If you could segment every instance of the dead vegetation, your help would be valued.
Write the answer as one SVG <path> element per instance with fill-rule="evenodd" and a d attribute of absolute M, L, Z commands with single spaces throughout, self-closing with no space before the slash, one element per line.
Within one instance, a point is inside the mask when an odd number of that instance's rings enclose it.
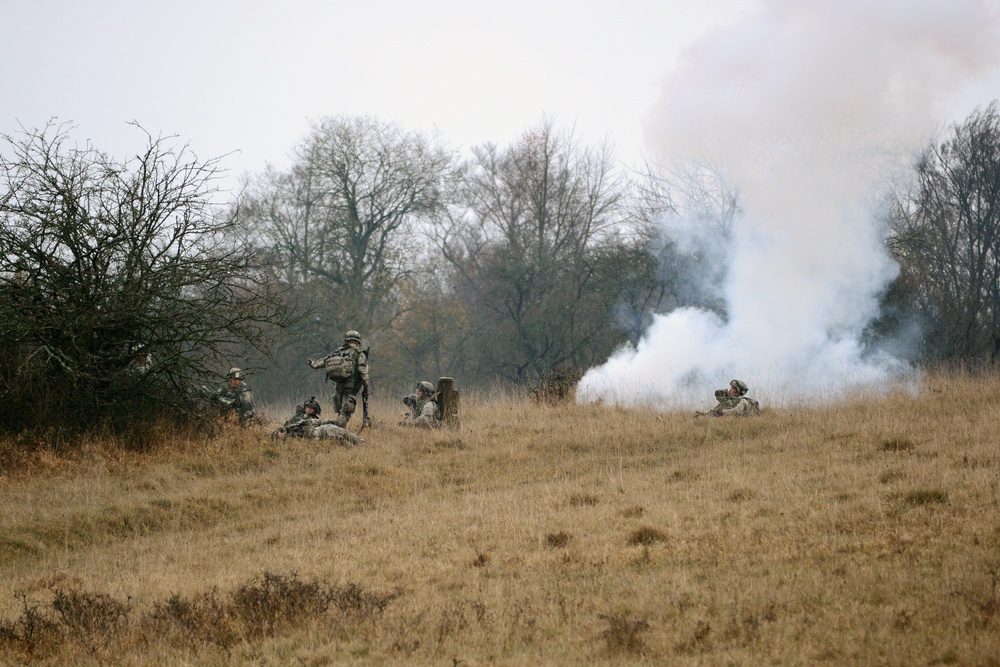
<path fill-rule="evenodd" d="M 534 402 L 550 405 L 556 405 L 561 402 L 573 399 L 575 395 L 575 389 L 582 376 L 581 371 L 569 366 L 561 366 L 543 373 L 537 384 L 531 390 L 529 395 Z"/>
<path fill-rule="evenodd" d="M 29 603 L 27 594 L 20 594 L 21 612 L 14 620 L 0 624 L 0 653 L 22 661 L 31 662 L 57 655 L 78 654 L 110 658 L 125 647 L 158 643 L 198 649 L 200 645 L 216 646 L 228 651 L 238 644 L 275 636 L 306 624 L 322 621 L 341 629 L 378 621 L 397 594 L 369 591 L 356 584 L 336 586 L 316 580 L 304 581 L 296 574 L 285 575 L 265 572 L 262 576 L 241 584 L 224 596 L 215 588 L 190 597 L 174 594 L 164 601 L 153 603 L 151 610 L 138 615 L 133 614 L 129 600 L 119 600 L 108 594 L 57 587 L 49 588 L 46 602 Z"/>
<path fill-rule="evenodd" d="M 552 406 L 504 396 L 467 401 L 460 433 L 415 432 L 387 425 L 373 430 L 364 449 L 301 441 L 274 445 L 266 432 L 224 430 L 213 440 L 174 439 L 144 453 L 124 452 L 94 442 L 65 454 L 42 448 L 0 470 L 0 664 L 132 664 L 415 664 L 990 664 L 1000 652 L 998 585 L 1000 462 L 994 448 L 1000 410 L 989 398 L 992 379 L 941 375 L 926 377 L 923 395 L 894 395 L 806 411 L 772 411 L 753 423 L 562 403 Z"/>

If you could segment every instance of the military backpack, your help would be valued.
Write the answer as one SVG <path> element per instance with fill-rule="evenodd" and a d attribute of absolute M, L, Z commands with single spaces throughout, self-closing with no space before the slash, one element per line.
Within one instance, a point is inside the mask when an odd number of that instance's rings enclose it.
<path fill-rule="evenodd" d="M 335 382 L 342 382 L 352 378 L 356 369 L 356 360 L 358 352 L 349 348 L 341 350 L 338 350 L 325 358 L 325 367 L 328 379 Z"/>

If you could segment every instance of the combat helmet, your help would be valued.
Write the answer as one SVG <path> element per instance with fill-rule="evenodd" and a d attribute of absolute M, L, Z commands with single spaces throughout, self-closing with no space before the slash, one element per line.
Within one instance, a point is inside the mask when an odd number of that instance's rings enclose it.
<path fill-rule="evenodd" d="M 344 337 L 344 342 L 346 343 L 355 342 L 359 344 L 361 343 L 361 334 L 357 331 L 351 330 L 347 331 Z"/>
<path fill-rule="evenodd" d="M 227 379 L 238 379 L 243 380 L 244 378 L 241 369 L 236 367 L 232 367 L 229 371 L 226 376 Z"/>
<path fill-rule="evenodd" d="M 731 387 L 735 388 L 740 395 L 745 395 L 748 391 L 748 385 L 744 382 L 737 379 L 733 379 L 730 383 Z"/>
<path fill-rule="evenodd" d="M 433 395 L 435 391 L 434 385 L 428 381 L 423 381 L 417 384 L 417 389 L 424 389 L 425 395 L 429 397 Z"/>
<path fill-rule="evenodd" d="M 304 415 L 306 407 L 313 407 L 315 416 L 319 416 L 321 412 L 321 406 L 313 395 L 309 400 L 304 402 L 301 409 Z"/>

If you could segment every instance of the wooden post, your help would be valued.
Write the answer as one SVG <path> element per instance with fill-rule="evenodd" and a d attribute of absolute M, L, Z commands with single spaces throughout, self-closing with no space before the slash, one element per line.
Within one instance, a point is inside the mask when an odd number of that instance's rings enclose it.
<path fill-rule="evenodd" d="M 460 407 L 460 399 L 459 392 L 454 389 L 454 379 L 449 377 L 440 377 L 437 382 L 437 401 L 440 409 L 442 422 L 446 425 L 452 428 L 458 428 L 460 424 L 460 419 L 459 415 Z"/>

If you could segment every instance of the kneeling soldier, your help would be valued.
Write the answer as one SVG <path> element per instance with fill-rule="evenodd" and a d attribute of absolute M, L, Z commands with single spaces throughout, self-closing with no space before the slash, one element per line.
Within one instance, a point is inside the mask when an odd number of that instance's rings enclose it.
<path fill-rule="evenodd" d="M 435 392 L 434 387 L 429 381 L 424 381 L 417 384 L 416 394 L 405 397 L 402 402 L 409 407 L 410 411 L 399 425 L 422 428 L 435 428 L 441 426 L 441 416 L 439 407 L 435 399 Z"/>
<path fill-rule="evenodd" d="M 214 392 L 209 393 L 209 399 L 224 416 L 235 414 L 241 426 L 248 426 L 255 416 L 253 396 L 249 386 L 245 383 L 243 374 L 240 368 L 233 367 L 226 376 L 226 382 Z"/>

